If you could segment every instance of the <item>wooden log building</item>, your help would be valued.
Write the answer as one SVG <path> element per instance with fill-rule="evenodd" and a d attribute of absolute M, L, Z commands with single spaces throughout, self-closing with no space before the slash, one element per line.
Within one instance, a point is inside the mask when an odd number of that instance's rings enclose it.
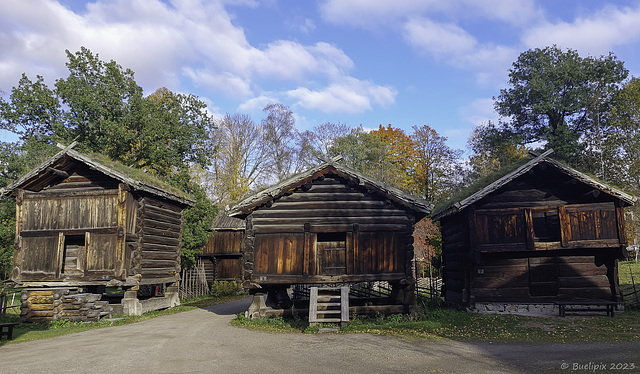
<path fill-rule="evenodd" d="M 472 307 L 477 303 L 518 303 L 527 304 L 597 300 L 620 301 L 622 297 L 618 284 L 618 260 L 625 258 L 626 237 L 623 208 L 635 203 L 635 198 L 596 180 L 550 158 L 551 150 L 540 155 L 534 154 L 519 164 L 511 167 L 510 172 L 466 197 L 457 199 L 436 209 L 433 217 L 441 223 L 443 238 L 443 274 L 445 299 L 449 302 Z"/>
<path fill-rule="evenodd" d="M 130 299 L 131 314 L 140 314 L 136 291 L 143 285 L 168 285 L 174 305 L 177 299 L 173 297 L 174 287 L 179 280 L 183 210 L 194 203 L 190 197 L 140 170 L 131 169 L 99 155 L 80 154 L 69 146 L 6 188 L 3 194 L 10 194 L 16 198 L 17 214 L 14 265 L 11 280 L 24 287 L 82 287 L 92 292 L 98 292 L 106 286 L 120 286 L 133 292 L 125 293 L 125 299 Z"/>
<path fill-rule="evenodd" d="M 235 281 L 242 282 L 244 273 L 243 268 L 243 250 L 245 227 L 245 221 L 241 219 L 227 216 L 226 212 L 221 212 L 214 221 L 212 229 L 213 233 L 209 238 L 207 243 L 199 257 L 205 261 L 205 271 L 208 284 L 217 281 Z"/>
<path fill-rule="evenodd" d="M 408 306 L 414 303 L 412 262 L 413 256 L 413 225 L 428 214 L 432 207 L 429 203 L 369 178 L 334 161 L 328 161 L 269 188 L 240 202 L 230 210 L 229 215 L 244 219 L 246 224 L 244 247 L 244 286 L 252 292 L 270 292 L 277 295 L 284 295 L 281 291 L 294 284 L 315 284 L 387 281 L 394 287 L 397 302 Z"/>

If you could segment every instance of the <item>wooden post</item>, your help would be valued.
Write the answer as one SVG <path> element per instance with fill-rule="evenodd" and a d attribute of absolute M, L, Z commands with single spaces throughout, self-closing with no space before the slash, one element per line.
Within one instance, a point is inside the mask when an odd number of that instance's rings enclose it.
<path fill-rule="evenodd" d="M 621 245 L 626 245 L 627 243 L 625 232 L 624 208 L 619 206 L 616 208 L 617 224 L 619 241 Z"/>
<path fill-rule="evenodd" d="M 524 213 L 525 217 L 526 231 L 525 230 L 527 249 L 531 250 L 535 250 L 535 237 L 533 221 L 532 213 L 532 209 L 525 209 Z"/>
<path fill-rule="evenodd" d="M 61 231 L 58 235 L 57 258 L 56 256 L 57 264 L 57 269 L 56 267 L 55 274 L 56 278 L 59 278 L 63 272 L 63 268 L 65 260 L 65 253 L 64 249 L 65 245 L 65 237 L 64 235 Z"/>
<path fill-rule="evenodd" d="M 125 257 L 126 235 L 126 201 L 129 187 L 124 184 L 119 184 L 118 198 L 116 207 L 117 211 L 117 220 L 116 224 L 118 228 L 115 252 L 115 262 L 114 277 L 125 277 Z"/>
<path fill-rule="evenodd" d="M 305 222 L 304 227 L 304 242 L 303 247 L 304 245 L 303 254 L 303 275 L 307 276 L 310 275 L 310 258 L 311 254 L 310 254 L 312 250 L 310 246 L 310 224 Z"/>
<path fill-rule="evenodd" d="M 14 280 L 19 280 L 20 278 L 21 266 L 23 261 L 21 256 L 22 248 L 22 240 L 21 233 L 23 228 L 22 207 L 24 196 L 24 189 L 18 189 L 16 196 L 16 229 L 14 243 L 14 266 L 12 270 L 11 277 Z"/>
<path fill-rule="evenodd" d="M 561 247 L 567 247 L 571 238 L 571 226 L 569 217 L 566 212 L 566 206 L 558 206 L 559 223 L 560 227 Z"/>

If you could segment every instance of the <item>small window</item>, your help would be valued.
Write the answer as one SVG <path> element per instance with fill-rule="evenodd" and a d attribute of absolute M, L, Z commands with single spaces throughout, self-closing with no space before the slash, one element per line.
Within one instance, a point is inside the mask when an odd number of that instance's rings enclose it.
<path fill-rule="evenodd" d="M 345 242 L 346 240 L 346 233 L 344 232 L 330 232 L 328 233 L 318 233 L 317 236 L 317 241 L 320 242 Z"/>
<path fill-rule="evenodd" d="M 534 242 L 557 242 L 561 240 L 560 223 L 558 211 L 554 209 L 555 210 L 532 212 L 532 216 L 534 235 Z"/>

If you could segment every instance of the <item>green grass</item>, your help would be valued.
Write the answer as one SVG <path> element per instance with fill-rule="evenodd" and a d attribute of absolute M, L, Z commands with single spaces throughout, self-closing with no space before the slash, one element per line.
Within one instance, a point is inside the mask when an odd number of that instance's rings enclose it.
<path fill-rule="evenodd" d="M 207 295 L 193 299 L 181 301 L 181 305 L 170 309 L 147 312 L 140 316 L 114 316 L 122 319 L 114 322 L 104 321 L 88 323 L 64 321 L 64 320 L 40 323 L 21 323 L 14 328 L 13 336 L 14 340 L 8 341 L 4 338 L 0 341 L 0 345 L 24 342 L 55 337 L 90 330 L 138 322 L 164 315 L 169 315 L 186 311 L 196 309 L 240 299 L 247 295 L 216 296 Z M 19 309 L 16 313 L 12 313 L 3 318 L 0 322 L 19 322 Z"/>
<path fill-rule="evenodd" d="M 620 261 L 618 268 L 619 284 L 624 294 L 628 294 L 634 291 L 634 282 L 635 284 L 635 290 L 640 290 L 640 261 Z M 635 296 L 627 296 L 624 301 L 626 305 L 637 304 L 640 299 L 640 294 L 638 294 L 638 300 L 636 300 Z"/>
<path fill-rule="evenodd" d="M 492 315 L 478 314 L 447 308 L 443 308 L 426 304 L 418 307 L 409 315 L 398 314 L 389 316 L 358 317 L 339 329 L 339 333 L 363 333 L 403 337 L 437 339 L 442 338 L 463 341 L 506 342 L 553 342 L 570 343 L 593 342 L 630 342 L 640 340 L 640 310 L 633 309 L 617 314 L 614 318 L 602 316 L 536 317 L 513 315 Z M 336 325 L 321 325 L 311 328 L 305 320 L 296 319 L 270 318 L 259 320 L 250 320 L 239 314 L 232 324 L 244 328 L 269 332 L 300 333 L 317 333 L 320 327 L 339 327 Z"/>

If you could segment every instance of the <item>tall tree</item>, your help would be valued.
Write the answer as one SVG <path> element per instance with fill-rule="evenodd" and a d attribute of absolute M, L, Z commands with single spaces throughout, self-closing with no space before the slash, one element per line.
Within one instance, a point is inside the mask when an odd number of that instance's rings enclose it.
<path fill-rule="evenodd" d="M 564 51 L 556 46 L 542 48 L 537 48 L 522 52 L 509 71 L 509 88 L 501 90 L 498 97 L 494 98 L 496 111 L 502 116 L 512 120 L 509 124 L 511 131 L 521 137 L 524 143 L 546 142 L 546 148 L 553 148 L 557 157 L 569 161 L 575 161 L 581 151 L 581 141 L 587 130 L 595 127 L 593 119 L 608 109 L 614 93 L 627 76 L 628 72 L 623 63 L 612 54 L 600 57 L 580 57 L 576 51 L 569 49 Z"/>
<path fill-rule="evenodd" d="M 386 173 L 383 175 L 381 180 L 397 187 L 409 193 L 417 193 L 420 189 L 417 185 L 414 177 L 415 165 L 418 155 L 416 145 L 412 139 L 402 129 L 396 128 L 389 124 L 386 128 L 380 124 L 378 130 L 371 131 L 371 134 L 380 138 L 383 142 L 387 144 L 387 151 L 385 155 L 385 164 L 388 165 L 385 169 Z"/>
<path fill-rule="evenodd" d="M 606 140 L 605 145 L 605 151 L 607 155 L 604 159 L 602 168 L 606 170 L 605 177 L 620 186 L 637 195 L 640 194 L 640 78 L 632 78 L 617 92 L 609 120 L 610 127 L 614 129 Z"/>
<path fill-rule="evenodd" d="M 278 103 L 274 103 L 266 106 L 263 110 L 268 116 L 262 120 L 262 130 L 264 133 L 264 140 L 268 148 L 267 156 L 270 166 L 270 171 L 275 181 L 281 180 L 301 170 L 303 165 L 299 150 L 296 146 L 299 138 L 295 125 L 295 119 L 291 110 L 285 105 Z"/>
<path fill-rule="evenodd" d="M 438 134 L 435 130 L 426 125 L 421 126 L 413 126 L 414 131 L 411 138 L 415 144 L 416 155 L 416 161 L 414 167 L 414 177 L 417 189 L 421 197 L 432 203 L 435 203 L 447 197 L 453 190 L 455 186 L 460 184 L 462 151 L 451 148 L 446 145 L 447 138 Z"/>
<path fill-rule="evenodd" d="M 24 173 L 55 151 L 55 141 L 69 142 L 78 138 L 80 150 L 96 152 L 131 166 L 147 169 L 196 197 L 197 203 L 191 219 L 186 220 L 185 232 L 195 233 L 183 235 L 183 246 L 185 253 L 202 248 L 209 234 L 194 226 L 208 225 L 212 224 L 214 207 L 192 180 L 190 172 L 192 166 L 208 167 L 209 161 L 210 135 L 213 129 L 213 118 L 207 112 L 205 104 L 192 95 L 175 94 L 163 88 L 147 97 L 142 97 L 142 88 L 135 82 L 133 70 L 123 68 L 114 61 L 105 62 L 84 47 L 74 54 L 67 51 L 69 75 L 66 79 L 58 79 L 54 89 L 47 87 L 40 75 L 34 83 L 24 75 L 12 90 L 9 101 L 0 100 L 0 127 L 18 134 L 20 140 L 14 145 L 2 145 L 0 151 L 8 156 L 0 176 L 4 184 L 10 178 Z"/>
<path fill-rule="evenodd" d="M 311 130 L 304 131 L 305 137 L 308 138 L 313 150 L 313 155 L 318 158 L 327 157 L 331 148 L 335 143 L 336 139 L 346 136 L 351 132 L 351 128 L 347 125 L 343 123 L 336 123 L 326 122 L 316 126 Z"/>
<path fill-rule="evenodd" d="M 211 194 L 215 201 L 221 204 L 228 204 L 237 201 L 246 195 L 257 182 L 262 182 L 261 178 L 265 178 L 265 169 L 268 163 L 267 157 L 268 149 L 267 145 L 263 140 L 263 130 L 248 115 L 238 114 L 226 114 L 218 125 L 215 146 L 215 154 L 213 161 L 210 184 L 212 188 Z"/>
<path fill-rule="evenodd" d="M 364 131 L 361 126 L 351 130 L 350 134 L 336 139 L 329 150 L 328 157 L 342 156 L 345 164 L 354 169 L 379 180 L 386 174 L 385 158 L 388 145 L 377 136 Z"/>
<path fill-rule="evenodd" d="M 489 121 L 487 124 L 483 124 L 474 128 L 467 142 L 469 148 L 472 152 L 468 160 L 469 167 L 469 172 L 465 177 L 465 183 L 470 183 L 474 180 L 485 176 L 527 155 L 528 151 L 526 147 L 522 145 L 519 137 L 513 134 L 502 126 Z"/>

